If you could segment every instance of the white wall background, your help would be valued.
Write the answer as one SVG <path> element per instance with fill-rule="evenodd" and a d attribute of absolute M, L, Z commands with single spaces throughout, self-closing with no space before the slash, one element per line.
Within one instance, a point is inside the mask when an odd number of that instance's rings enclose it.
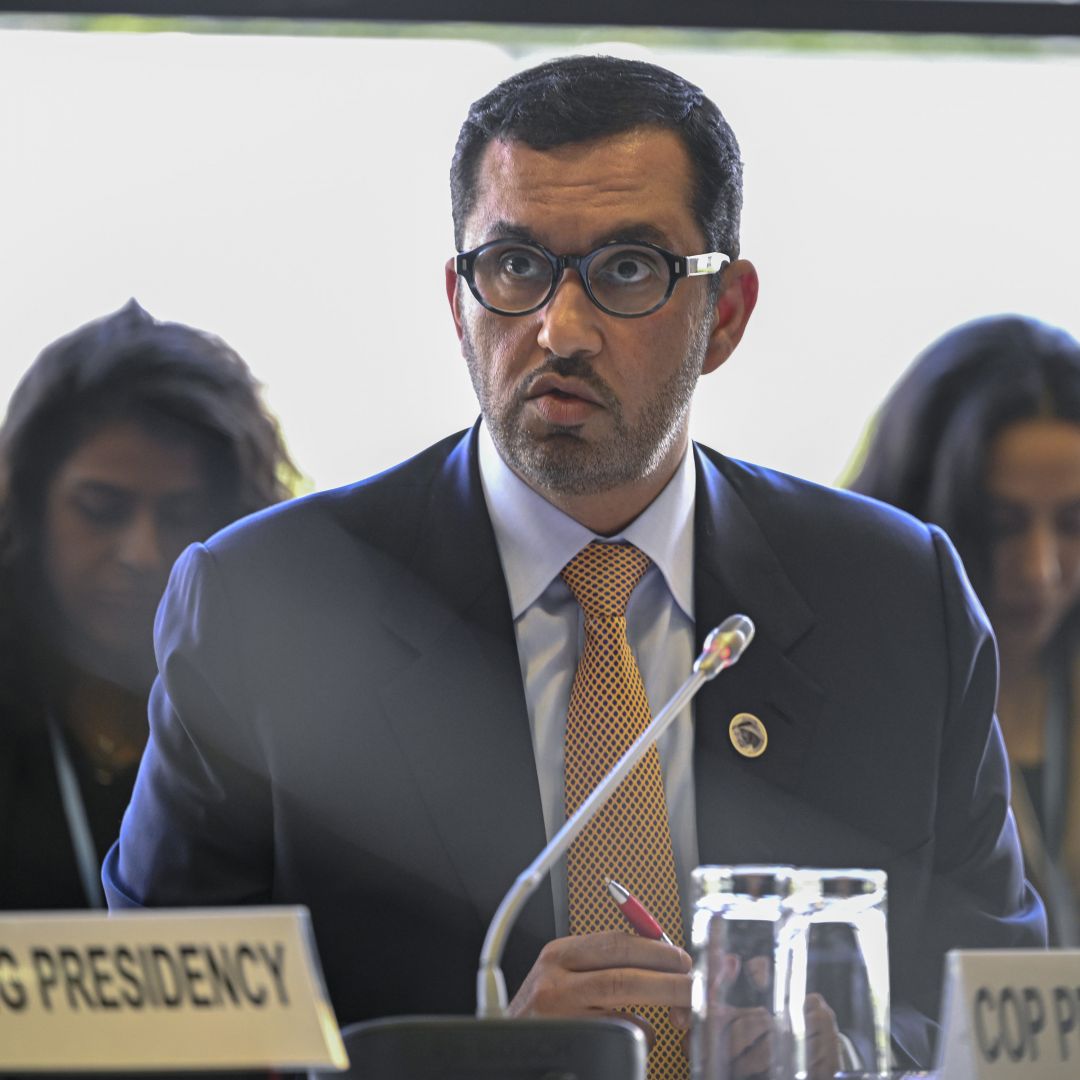
<path fill-rule="evenodd" d="M 442 267 L 452 248 L 446 176 L 450 151 L 468 102 L 525 61 L 480 42 L 83 33 L 0 30 L 0 403 L 44 343 L 135 296 L 155 315 L 213 330 L 238 348 L 262 380 L 298 463 L 317 487 L 336 485 L 383 468 L 474 419 L 475 405 L 446 310 Z M 684 72 L 718 101 L 740 138 L 747 167 L 743 252 L 759 266 L 763 296 L 743 344 L 730 363 L 701 384 L 694 434 L 728 452 L 828 483 L 836 479 L 879 400 L 908 361 L 935 336 L 957 322 L 994 311 L 1023 311 L 1080 331 L 1080 56 L 1063 53 L 1033 56 L 667 51 L 622 48 Z"/>

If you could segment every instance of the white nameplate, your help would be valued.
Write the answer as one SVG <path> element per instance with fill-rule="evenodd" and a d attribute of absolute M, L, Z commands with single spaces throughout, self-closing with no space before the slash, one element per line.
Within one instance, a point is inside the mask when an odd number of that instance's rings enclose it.
<path fill-rule="evenodd" d="M 1080 1074 L 1080 950 L 1041 950 L 953 951 L 948 954 L 945 979 L 942 1044 L 939 1053 L 940 1080 L 1075 1080 Z"/>
<path fill-rule="evenodd" d="M 0 1072 L 17 1069 L 66 1070 L 130 1070 L 347 1067 L 347 1060 L 333 1010 L 326 994 L 306 907 L 156 910 L 110 914 L 92 912 L 0 914 Z"/>

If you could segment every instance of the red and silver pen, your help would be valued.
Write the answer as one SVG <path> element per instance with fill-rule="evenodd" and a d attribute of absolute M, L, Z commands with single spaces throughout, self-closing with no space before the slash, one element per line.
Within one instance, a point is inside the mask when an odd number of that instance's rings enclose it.
<path fill-rule="evenodd" d="M 624 887 L 611 879 L 604 879 L 607 891 L 623 915 L 638 934 L 649 939 L 662 941 L 669 945 L 674 944 L 651 913 Z"/>

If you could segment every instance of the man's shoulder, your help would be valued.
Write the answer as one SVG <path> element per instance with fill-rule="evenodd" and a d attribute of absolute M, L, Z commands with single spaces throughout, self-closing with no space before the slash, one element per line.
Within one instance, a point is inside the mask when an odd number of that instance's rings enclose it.
<path fill-rule="evenodd" d="M 803 582 L 802 588 L 839 587 L 858 589 L 885 576 L 900 588 L 913 588 L 915 581 L 935 590 L 942 567 L 959 566 L 952 546 L 941 530 L 891 506 L 851 492 L 825 486 L 755 464 L 728 458 L 702 447 L 704 462 L 701 474 L 709 494 L 708 499 L 721 531 L 723 518 L 732 515 L 744 525 L 751 521 L 754 541 L 765 545 L 789 574 Z"/>
<path fill-rule="evenodd" d="M 698 444 L 703 459 L 753 514 L 764 529 L 784 531 L 800 529 L 791 539 L 826 534 L 832 543 L 850 539 L 861 544 L 872 538 L 890 543 L 926 545 L 932 527 L 895 507 L 856 493 L 828 486 L 766 467 L 726 456 Z"/>
<path fill-rule="evenodd" d="M 411 458 L 377 474 L 348 485 L 306 495 L 272 506 L 235 522 L 213 536 L 206 545 L 216 556 L 226 559 L 267 548 L 294 551 L 298 544 L 315 545 L 320 537 L 348 536 L 374 546 L 393 548 L 418 527 L 431 490 L 446 474 L 447 467 L 460 457 L 459 472 L 468 470 L 468 431 L 452 434 Z"/>

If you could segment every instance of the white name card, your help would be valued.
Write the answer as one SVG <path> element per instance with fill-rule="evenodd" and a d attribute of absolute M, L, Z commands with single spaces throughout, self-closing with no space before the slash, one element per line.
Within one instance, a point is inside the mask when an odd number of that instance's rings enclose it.
<path fill-rule="evenodd" d="M 158 910 L 112 914 L 85 912 L 0 915 L 0 1070 L 130 1070 L 347 1067 L 347 1059 L 322 977 L 306 907 Z"/>
<path fill-rule="evenodd" d="M 1080 950 L 950 951 L 946 964 L 942 1044 L 939 1054 L 941 1080 L 1075 1080 L 1080 1074 Z"/>

